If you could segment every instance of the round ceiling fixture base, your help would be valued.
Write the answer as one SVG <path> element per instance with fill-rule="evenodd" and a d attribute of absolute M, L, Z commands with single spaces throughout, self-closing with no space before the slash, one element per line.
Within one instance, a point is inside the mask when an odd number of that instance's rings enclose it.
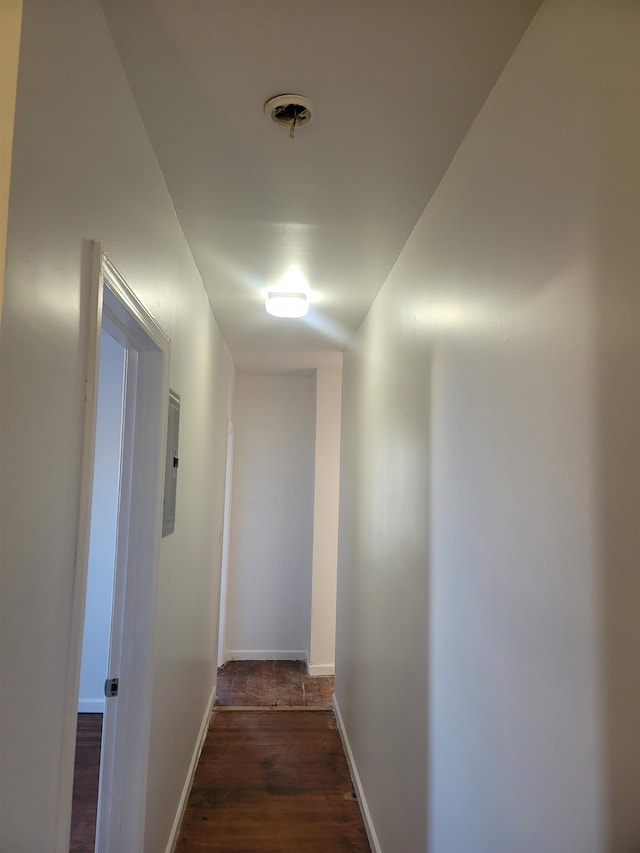
<path fill-rule="evenodd" d="M 289 128 L 291 138 L 296 130 L 310 123 L 312 119 L 312 105 L 310 100 L 304 96 L 297 94 L 283 94 L 270 98 L 264 105 L 264 114 L 278 125 Z"/>

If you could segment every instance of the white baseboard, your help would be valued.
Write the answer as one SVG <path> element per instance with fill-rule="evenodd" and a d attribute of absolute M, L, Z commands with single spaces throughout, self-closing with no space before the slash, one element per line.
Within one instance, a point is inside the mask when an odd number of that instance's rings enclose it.
<path fill-rule="evenodd" d="M 215 686 L 214 686 L 207 705 L 198 736 L 176 814 L 171 830 L 165 853 L 174 853 L 182 820 L 185 812 L 195 773 L 208 730 L 215 698 Z"/>
<path fill-rule="evenodd" d="M 308 667 L 309 675 L 314 676 L 335 676 L 335 664 L 328 664 L 309 664 Z"/>
<path fill-rule="evenodd" d="M 257 660 L 298 660 L 308 662 L 308 652 L 301 650 L 227 650 L 225 653 L 225 661 L 232 661 L 236 660 L 240 661 Z"/>
<path fill-rule="evenodd" d="M 368 807 L 353 755 L 335 694 L 333 695 L 333 706 L 338 729 L 344 748 L 352 781 L 357 795 L 357 800 L 362 816 L 369 842 L 373 853 L 382 853 L 382 852 Z"/>
<path fill-rule="evenodd" d="M 105 698 L 98 698 L 96 699 L 78 699 L 78 713 L 104 713 L 105 707 Z"/>

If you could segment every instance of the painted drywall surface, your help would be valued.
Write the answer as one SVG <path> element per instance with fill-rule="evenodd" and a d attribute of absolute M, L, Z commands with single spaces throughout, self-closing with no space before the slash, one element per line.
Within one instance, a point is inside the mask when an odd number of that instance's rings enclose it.
<path fill-rule="evenodd" d="M 15 103 L 22 13 L 22 0 L 0 0 L 0 176 L 0 320 L 2 315 L 5 269 L 7 224 Z"/>
<path fill-rule="evenodd" d="M 283 375 L 238 375 L 236 379 L 233 418 L 235 434 L 230 559 L 227 614 L 227 656 L 268 658 L 279 651 L 288 656 L 296 652 L 308 653 L 310 627 L 315 423 L 315 380 L 313 376 Z"/>
<path fill-rule="evenodd" d="M 229 352 L 210 314 L 208 302 L 202 301 L 201 335 L 179 354 L 173 346 L 171 385 L 181 396 L 178 484 L 175 533 L 162 539 L 161 574 L 157 618 L 156 656 L 152 742 L 159 746 L 150 754 L 146 853 L 164 849 L 168 827 L 176 814 L 176 797 L 182 792 L 187 768 L 182 762 L 191 759 L 197 734 L 196 721 L 200 726 L 216 680 L 219 607 L 227 433 L 233 383 L 233 365 Z M 176 772 L 172 778 L 164 778 L 172 771 L 160 747 L 161 742 L 175 752 Z M 187 315 L 183 320 L 195 330 L 198 324 Z"/>
<path fill-rule="evenodd" d="M 382 850 L 589 852 L 635 849 L 640 841 L 637 720 L 640 716 L 637 670 L 640 533 L 636 515 L 640 499 L 640 405 L 639 172 L 640 103 L 640 10 L 636 4 L 555 3 L 545 6 L 528 31 L 471 130 L 345 358 L 336 691 Z"/>
<path fill-rule="evenodd" d="M 341 368 L 317 368 L 316 376 L 315 472 L 311 618 L 309 661 L 310 674 L 331 675 L 335 669 L 335 632 L 336 610 L 338 524 L 340 460 L 340 432 L 342 373 Z"/>
<path fill-rule="evenodd" d="M 104 683 L 107 673 L 112 609 L 119 489 L 120 460 L 122 437 L 123 392 L 125 357 L 124 347 L 105 332 L 101 332 L 95 455 L 91 518 L 89 557 L 78 710 L 98 712 L 104 710 Z"/>
<path fill-rule="evenodd" d="M 219 565 L 229 388 L 233 369 L 134 103 L 98 1 L 25 3 L 16 113 L 5 298 L 0 359 L 2 374 L 2 608 L 1 621 L 3 753 L 0 764 L 2 807 L 2 849 L 16 853 L 61 849 L 70 807 L 69 744 L 64 746 L 67 666 L 74 666 L 70 633 L 87 340 L 90 239 L 100 239 L 120 271 L 172 339 L 170 383 L 182 396 L 176 533 L 162 540 L 157 606 L 159 616 L 154 655 L 155 703 L 153 708 L 145 849 L 154 853 L 165 848 L 207 703 L 214 687 Z"/>
<path fill-rule="evenodd" d="M 426 850 L 427 738 L 428 734 L 427 673 L 429 569 L 429 360 L 404 317 L 384 295 L 379 296 L 351 347 L 345 353 L 343 374 L 336 658 L 335 690 L 356 764 L 383 851 Z"/>

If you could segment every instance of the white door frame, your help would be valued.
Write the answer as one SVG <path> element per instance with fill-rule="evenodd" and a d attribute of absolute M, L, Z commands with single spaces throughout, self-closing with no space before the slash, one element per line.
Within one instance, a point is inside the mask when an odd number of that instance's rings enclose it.
<path fill-rule="evenodd" d="M 227 450 L 226 461 L 224 506 L 223 519 L 220 588 L 219 626 L 218 635 L 218 649 L 217 664 L 219 668 L 226 662 L 226 630 L 229 563 L 231 518 L 233 468 L 234 440 L 234 430 L 232 422 L 228 420 Z"/>
<path fill-rule="evenodd" d="M 100 336 L 102 327 L 126 348 L 125 402 L 114 598 L 109 676 L 119 677 L 119 697 L 106 700 L 101 757 L 99 810 L 96 843 L 97 853 L 137 853 L 143 849 L 147 776 L 152 700 L 153 659 L 158 561 L 161 537 L 169 374 L 169 339 L 96 242 L 93 249 L 92 281 L 81 483 L 81 491 L 71 647 L 73 658 L 79 660 L 73 686 L 67 693 L 67 731 L 76 720 L 87 576 L 95 439 Z M 65 750 L 75 749 L 75 736 L 71 747 L 66 741 Z M 64 766 L 69 767 L 69 754 L 64 755 Z"/>

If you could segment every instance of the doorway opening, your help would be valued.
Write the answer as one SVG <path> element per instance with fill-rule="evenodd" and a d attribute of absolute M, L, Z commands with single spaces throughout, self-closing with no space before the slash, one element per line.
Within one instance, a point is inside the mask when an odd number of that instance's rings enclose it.
<path fill-rule="evenodd" d="M 93 725 L 80 719 L 75 752 L 99 748 L 98 794 L 95 809 L 95 848 L 89 843 L 82 848 L 101 852 L 143 849 L 145 807 L 152 692 L 153 645 L 157 570 L 161 532 L 167 425 L 169 340 L 97 244 L 93 246 L 92 326 L 90 332 L 82 480 L 83 499 L 79 527 L 77 578 L 78 586 L 76 605 L 80 613 L 72 638 L 80 661 L 75 693 L 77 706 L 67 712 L 98 715 Z M 77 809 L 74 801 L 74 834 L 71 849 L 76 849 Z M 84 817 L 84 831 L 91 830 L 92 816 Z M 103 696 L 96 695 L 102 682 Z"/>
<path fill-rule="evenodd" d="M 100 762 L 104 712 L 106 699 L 104 689 L 108 671 L 113 601 L 121 472 L 125 378 L 127 350 L 102 328 L 100 338 L 99 371 L 88 569 L 78 708 L 71 832 L 70 853 L 78 853 L 95 847 Z"/>

